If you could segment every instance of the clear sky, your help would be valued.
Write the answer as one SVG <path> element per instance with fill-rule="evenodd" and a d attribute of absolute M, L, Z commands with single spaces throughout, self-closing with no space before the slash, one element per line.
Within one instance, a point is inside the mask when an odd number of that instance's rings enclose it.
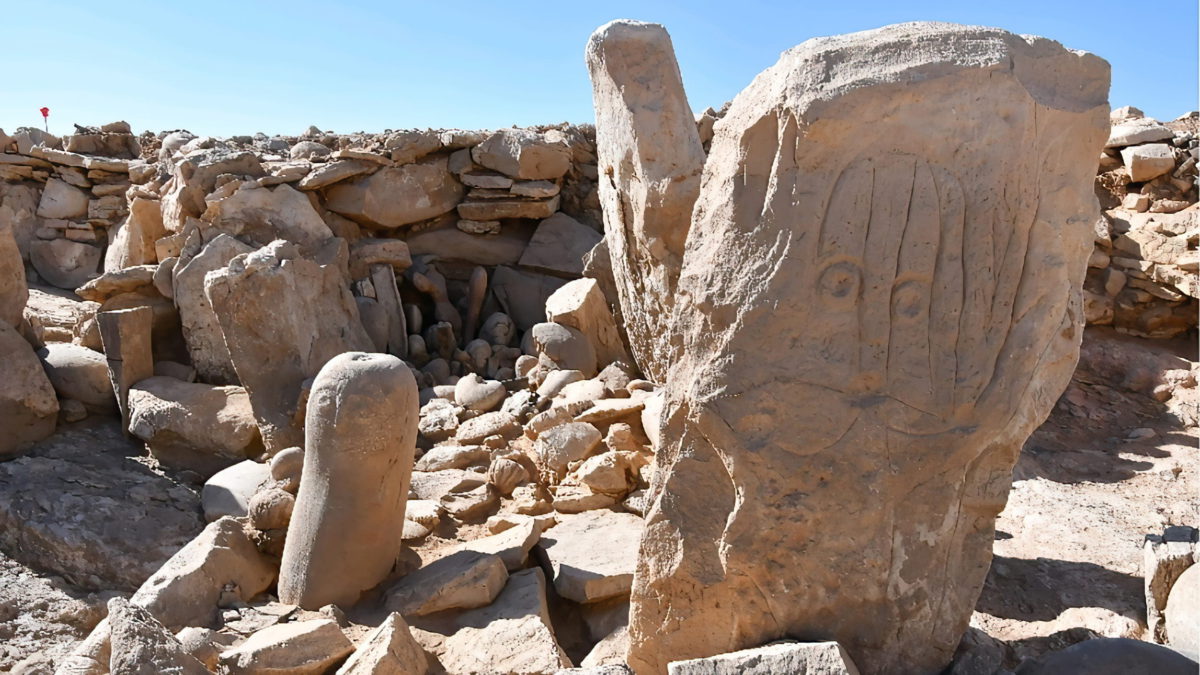
<path fill-rule="evenodd" d="M 311 124 L 339 132 L 435 127 L 486 128 L 543 123 L 592 121 L 590 86 L 583 60 L 584 43 L 595 27 L 615 18 L 661 22 L 670 30 L 693 109 L 723 105 L 786 49 L 811 37 L 861 30 L 908 20 L 939 20 L 1001 27 L 1016 32 L 1042 35 L 1105 57 L 1113 66 L 1112 106 L 1132 104 L 1163 120 L 1197 108 L 1197 0 L 1161 0 L 1141 7 L 1126 0 L 968 0 L 908 2 L 902 0 L 702 1 L 619 0 L 547 2 L 450 0 L 326 2 L 245 0 L 5 0 L 0 3 L 0 38 L 6 57 L 0 72 L 0 128 L 42 124 L 38 107 L 51 107 L 50 131 L 70 134 L 73 122 L 95 125 L 124 118 L 138 131 L 185 128 L 199 134 L 300 133 Z"/>

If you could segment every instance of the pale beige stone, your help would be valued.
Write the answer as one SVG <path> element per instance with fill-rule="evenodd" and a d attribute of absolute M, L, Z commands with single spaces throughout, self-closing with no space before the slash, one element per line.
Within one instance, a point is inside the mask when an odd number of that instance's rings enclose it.
<path fill-rule="evenodd" d="M 16 454 L 32 443 L 49 436 L 54 432 L 59 406 L 55 391 L 31 345 L 8 323 L 0 321 L 0 372 L 4 373 L 0 381 L 0 430 L 0 458 Z"/>
<path fill-rule="evenodd" d="M 409 627 L 400 614 L 393 612 L 381 625 L 370 633 L 356 645 L 355 653 L 337 670 L 337 675 L 425 675 L 428 668 L 428 661 L 425 652 L 412 636 Z"/>
<path fill-rule="evenodd" d="M 317 619 L 277 624 L 260 630 L 238 645 L 222 653 L 219 660 L 223 672 L 233 675 L 265 675 L 286 673 L 292 675 L 319 675 L 326 672 L 354 650 L 354 646 L 332 619 Z"/>
<path fill-rule="evenodd" d="M 591 343 L 600 364 L 608 365 L 615 362 L 632 363 L 626 350 L 614 319 L 598 283 L 594 279 L 582 278 L 568 283 L 557 290 L 545 301 L 546 320 L 574 328 L 584 334 Z"/>
<path fill-rule="evenodd" d="M 1100 59 L 1041 38 L 946 24 L 912 23 L 843 36 L 815 39 L 789 51 L 734 99 L 712 142 L 679 279 L 680 302 L 671 324 L 683 347 L 666 380 L 667 405 L 632 599 L 630 664 L 639 672 L 662 672 L 667 662 L 754 647 L 791 634 L 837 639 L 865 672 L 937 672 L 949 662 L 971 615 L 990 559 L 995 515 L 1003 508 L 1015 459 L 1028 434 L 1045 419 L 1073 372 L 1082 333 L 1081 285 L 1093 239 L 1095 159 L 1108 132 L 1108 66 Z"/>

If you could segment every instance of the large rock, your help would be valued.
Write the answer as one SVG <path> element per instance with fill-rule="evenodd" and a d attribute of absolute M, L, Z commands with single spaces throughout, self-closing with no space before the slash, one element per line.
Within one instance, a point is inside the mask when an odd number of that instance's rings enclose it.
<path fill-rule="evenodd" d="M 0 463 L 0 548 L 20 562 L 65 578 L 73 585 L 84 589 L 133 591 L 162 566 L 164 562 L 204 528 L 196 492 L 154 472 L 135 459 L 143 452 L 141 445 L 123 438 L 119 425 L 110 419 L 95 418 L 67 426 L 32 448 L 28 455 Z"/>
<path fill-rule="evenodd" d="M 55 391 L 31 345 L 8 323 L 0 321 L 0 374 L 0 424 L 0 459 L 19 453 L 32 443 L 50 436 L 55 430 L 59 406 Z"/>
<path fill-rule="evenodd" d="M 200 661 L 186 652 L 178 639 L 173 635 L 147 611 L 123 598 L 118 597 L 109 601 L 107 622 L 110 636 L 110 651 L 109 672 L 113 675 L 139 675 L 153 673 L 170 673 L 180 675 L 205 675 L 210 672 Z"/>
<path fill-rule="evenodd" d="M 245 460 L 217 472 L 205 482 L 201 492 L 201 503 L 206 521 L 211 522 L 225 516 L 240 518 L 247 516 L 250 500 L 260 487 L 270 480 L 271 474 L 269 465 L 251 460 Z"/>
<path fill-rule="evenodd" d="M 320 675 L 327 672 L 355 649 L 333 619 L 318 619 L 278 624 L 262 629 L 237 646 L 222 653 L 220 659 L 222 671 L 231 675 Z"/>
<path fill-rule="evenodd" d="M 559 515 L 557 525 L 542 535 L 541 545 L 553 571 L 553 584 L 560 597 L 580 603 L 591 603 L 628 596 L 632 584 L 643 523 L 640 518 L 632 514 L 599 510 L 570 515 Z"/>
<path fill-rule="evenodd" d="M 446 157 L 438 157 L 417 163 L 382 169 L 371 175 L 336 184 L 327 191 L 327 208 L 360 223 L 374 227 L 395 228 L 432 218 L 453 210 L 463 196 L 465 187 L 448 171 Z"/>
<path fill-rule="evenodd" d="M 57 178 L 50 178 L 43 189 L 37 211 L 37 215 L 42 218 L 50 219 L 73 220 L 86 218 L 88 210 L 88 195 L 84 191 Z"/>
<path fill-rule="evenodd" d="M 600 365 L 607 365 L 615 362 L 630 363 L 630 356 L 626 349 L 615 321 L 597 281 L 589 278 L 572 281 L 555 291 L 546 301 L 545 308 L 547 321 L 574 328 L 584 335 L 590 343 Z"/>
<path fill-rule="evenodd" d="M 558 212 L 541 221 L 519 261 L 520 266 L 554 274 L 576 277 L 583 275 L 584 258 L 602 239 L 603 235 L 562 212 Z"/>
<path fill-rule="evenodd" d="M 422 647 L 413 639 L 408 625 L 398 613 L 392 613 L 380 626 L 370 633 L 357 645 L 354 654 L 337 670 L 337 675 L 425 675 L 428 668 L 428 660 Z"/>
<path fill-rule="evenodd" d="M 173 299 L 179 311 L 183 337 L 197 374 L 203 381 L 216 384 L 237 384 L 238 380 L 219 321 L 204 291 L 205 277 L 210 272 L 227 266 L 231 260 L 239 255 L 253 251 L 252 247 L 227 234 L 220 234 L 203 246 L 199 253 L 188 259 L 180 259 L 173 271 Z"/>
<path fill-rule="evenodd" d="M 736 97 L 713 138 L 679 281 L 680 303 L 670 327 L 683 347 L 667 378 L 665 420 L 632 596 L 630 665 L 640 672 L 662 672 L 668 662 L 749 648 L 790 635 L 839 641 L 864 672 L 936 672 L 948 664 L 968 623 L 990 561 L 995 517 L 1004 505 L 1016 456 L 1029 433 L 1044 420 L 1075 369 L 1082 330 L 1081 286 L 1092 244 L 1094 165 L 1107 133 L 1107 63 L 1041 38 L 946 24 L 914 23 L 808 42 L 789 51 Z"/>
<path fill-rule="evenodd" d="M 674 308 L 675 290 L 694 205 L 698 195 L 705 155 L 684 89 L 669 35 L 661 25 L 619 20 L 599 28 L 587 43 L 586 58 L 593 85 L 599 173 L 609 177 L 598 182 L 605 223 L 605 235 L 625 328 L 636 363 L 651 380 L 663 382 L 673 359 L 672 336 L 662 325 Z"/>
<path fill-rule="evenodd" d="M 496 131 L 470 151 L 475 163 L 517 179 L 554 179 L 562 176 L 570 169 L 571 153 L 565 144 L 549 142 L 542 134 L 528 129 L 513 128 Z"/>
<path fill-rule="evenodd" d="M 152 335 L 154 312 L 150 307 L 142 306 L 129 309 L 119 309 L 97 313 L 97 321 L 102 339 L 110 381 L 125 428 L 129 428 L 131 410 L 128 403 L 129 390 L 135 384 L 154 375 L 154 359 L 152 349 Z"/>
<path fill-rule="evenodd" d="M 1178 653 L 1160 645 L 1127 638 L 1095 638 L 1082 641 L 1067 648 L 1049 653 L 1037 659 L 1024 662 L 1017 671 L 1019 675 L 1131 675 L 1135 674 L 1174 675 L 1194 675 L 1197 671 L 1197 663 Z"/>
<path fill-rule="evenodd" d="M 10 227 L 23 259 L 28 259 L 31 244 L 35 239 L 36 230 L 40 227 L 40 222 L 36 214 L 40 190 L 35 189 L 36 184 L 28 183 L 14 183 L 0 181 L 0 226 Z"/>
<path fill-rule="evenodd" d="M 29 295 L 23 260 L 11 226 L 0 217 L 0 321 L 16 328 L 22 321 L 24 309 L 27 303 Z"/>
<path fill-rule="evenodd" d="M 140 586 L 131 598 L 131 602 L 147 609 L 158 621 L 174 631 L 186 626 L 207 626 L 217 617 L 219 604 L 228 593 L 245 602 L 267 589 L 275 579 L 275 565 L 260 553 L 244 531 L 243 521 L 226 516 L 210 524 L 196 537 L 172 556 Z"/>
<path fill-rule="evenodd" d="M 160 201 L 136 197 L 129 202 L 129 215 L 117 225 L 105 254 L 103 271 L 110 272 L 138 265 L 158 263 L 155 242 L 166 235 Z"/>
<path fill-rule="evenodd" d="M 377 585 L 390 572 L 399 555 L 417 432 L 419 398 L 413 374 L 404 362 L 390 355 L 351 352 L 334 357 L 321 370 L 314 381 L 307 408 L 303 476 L 283 553 L 279 585 L 279 599 L 313 610 L 330 603 L 348 606 L 354 603 L 362 592 Z"/>
<path fill-rule="evenodd" d="M 1129 177 L 1132 182 L 1144 182 L 1162 175 L 1174 169 L 1175 159 L 1172 146 L 1166 143 L 1151 143 L 1122 149 L 1120 154 L 1129 173 Z"/>
<path fill-rule="evenodd" d="M 178 231 L 189 217 L 198 217 L 206 211 L 205 199 L 214 189 L 218 175 L 229 174 L 239 176 L 260 177 L 264 175 L 264 170 L 255 154 L 247 151 L 236 152 L 220 149 L 193 151 L 173 165 L 170 181 L 165 185 L 162 200 L 162 210 L 164 225 L 168 231 Z"/>
<path fill-rule="evenodd" d="M 62 238 L 47 241 L 41 240 L 30 243 L 30 261 L 40 277 L 53 286 L 68 290 L 74 290 L 98 275 L 101 258 L 101 251 L 97 246 Z"/>
<path fill-rule="evenodd" d="M 565 279 L 543 274 L 518 270 L 505 266 L 499 266 L 494 270 L 491 280 L 491 290 L 504 311 L 521 331 L 527 331 L 534 325 L 544 320 L 544 308 L 546 300 L 559 288 L 566 283 Z"/>
<path fill-rule="evenodd" d="M 128 426 L 130 433 L 146 442 L 148 450 L 162 465 L 175 469 L 188 469 L 207 477 L 220 470 L 259 454 L 262 448 L 261 438 L 244 388 L 236 386 L 217 386 L 182 381 L 171 377 L 155 376 L 140 381 L 130 389 L 128 399 L 131 412 Z"/>
<path fill-rule="evenodd" d="M 1166 634 L 1170 646 L 1194 660 L 1200 660 L 1200 564 L 1194 564 L 1182 573 L 1171 589 L 1166 605 Z"/>
<path fill-rule="evenodd" d="M 233 259 L 228 266 L 205 276 L 205 294 L 215 312 L 240 383 L 246 388 L 268 454 L 303 444 L 303 431 L 297 420 L 301 418 L 300 401 L 303 381 L 315 376 L 324 364 L 338 354 L 349 351 L 371 351 L 372 345 L 362 326 L 355 301 L 349 291 L 343 264 L 332 261 L 324 263 L 301 257 L 292 243 L 277 241 L 254 252 Z"/>
<path fill-rule="evenodd" d="M 284 239 L 306 247 L 314 246 L 333 236 L 332 232 L 316 211 L 306 195 L 285 184 L 270 188 L 260 187 L 252 182 L 245 182 L 229 196 L 209 201 L 204 217 L 220 230 L 261 246 L 277 239 Z"/>
<path fill-rule="evenodd" d="M 117 410 L 116 400 L 108 373 L 108 367 L 104 354 L 76 344 L 51 342 L 36 352 L 55 391 L 60 397 L 81 402 L 92 412 L 111 413 Z"/>
<path fill-rule="evenodd" d="M 509 673 L 515 675 L 534 675 L 554 672 L 572 664 L 557 642 L 546 601 L 546 582 L 540 567 L 513 574 L 502 592 L 491 605 L 461 613 L 456 620 L 458 628 L 446 637 L 437 650 L 440 663 L 449 675 L 468 675 L 478 673 Z"/>
<path fill-rule="evenodd" d="M 404 616 L 418 616 L 446 610 L 475 608 L 490 605 L 504 587 L 508 577 L 505 563 L 498 556 L 476 551 L 460 550 L 432 562 L 408 574 L 386 592 L 385 607 Z"/>
<path fill-rule="evenodd" d="M 773 675 L 777 673 L 801 673 L 815 675 L 858 675 L 859 671 L 843 648 L 835 642 L 800 643 L 796 642 L 782 642 L 761 647 L 706 658 L 675 662 L 668 664 L 668 675 Z"/>

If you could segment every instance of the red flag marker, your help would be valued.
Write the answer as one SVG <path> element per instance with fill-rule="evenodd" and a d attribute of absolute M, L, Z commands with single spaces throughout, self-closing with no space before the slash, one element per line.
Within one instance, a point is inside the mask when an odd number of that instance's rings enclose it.
<path fill-rule="evenodd" d="M 40 111 L 44 119 L 44 124 L 46 132 L 48 133 L 48 117 L 51 110 L 47 107 L 41 107 Z"/>

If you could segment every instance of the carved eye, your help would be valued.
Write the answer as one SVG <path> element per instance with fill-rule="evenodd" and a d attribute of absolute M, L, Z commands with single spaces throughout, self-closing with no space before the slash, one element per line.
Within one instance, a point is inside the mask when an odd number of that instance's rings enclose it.
<path fill-rule="evenodd" d="M 861 271 L 856 263 L 848 261 L 842 261 L 831 264 L 822 271 L 818 281 L 818 286 L 821 297 L 826 303 L 840 306 L 854 302 L 858 296 L 861 283 Z"/>
<path fill-rule="evenodd" d="M 892 291 L 892 305 L 893 315 L 898 319 L 914 319 L 922 315 L 927 297 L 926 285 L 922 282 L 917 280 L 910 280 L 898 284 Z"/>

